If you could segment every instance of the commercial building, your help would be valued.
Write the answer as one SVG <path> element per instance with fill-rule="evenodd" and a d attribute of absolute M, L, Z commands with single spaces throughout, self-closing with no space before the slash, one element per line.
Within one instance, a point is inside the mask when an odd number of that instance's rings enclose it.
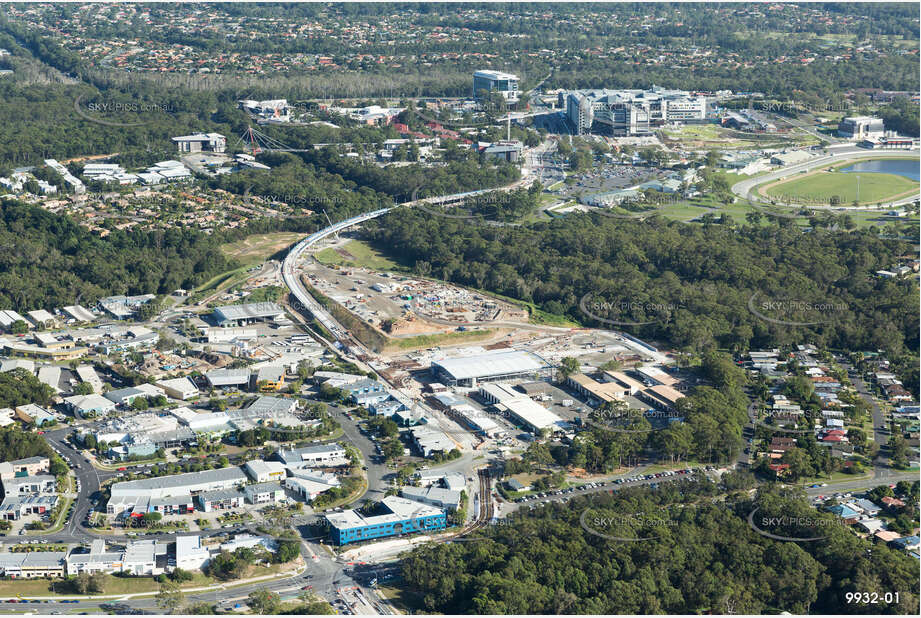
<path fill-rule="evenodd" d="M 446 528 L 447 520 L 444 510 L 417 502 L 393 496 L 383 498 L 381 504 L 389 513 L 367 517 L 354 510 L 328 514 L 326 518 L 330 526 L 332 541 L 339 546 L 354 542 L 417 532 L 435 531 Z"/>
<path fill-rule="evenodd" d="M 44 160 L 45 165 L 55 170 L 59 174 L 61 175 L 65 182 L 73 188 L 75 194 L 84 194 L 86 190 L 84 184 L 80 180 L 73 176 L 67 168 L 54 159 Z"/>
<path fill-rule="evenodd" d="M 486 384 L 480 388 L 479 394 L 486 401 L 493 404 L 499 413 L 507 416 L 511 421 L 533 433 L 537 434 L 544 430 L 548 430 L 552 432 L 565 428 L 566 424 L 562 419 L 525 395 L 504 384 Z"/>
<path fill-rule="evenodd" d="M 390 396 L 387 390 L 386 385 L 379 381 L 371 378 L 359 378 L 359 379 L 342 385 L 338 387 L 349 394 L 353 402 L 362 405 L 376 401 L 385 401 Z M 371 394 L 372 398 L 364 397 Z M 384 398 L 377 398 L 382 396 Z"/>
<path fill-rule="evenodd" d="M 116 483 L 111 486 L 110 492 L 111 496 L 107 506 L 107 514 L 122 515 L 130 512 L 130 516 L 140 516 L 148 512 L 189 512 L 194 510 L 192 494 L 232 489 L 244 485 L 248 479 L 245 473 L 238 467 L 229 467 L 198 472 Z"/>
<path fill-rule="evenodd" d="M 238 305 L 223 306 L 215 308 L 213 315 L 216 324 L 220 326 L 244 326 L 256 322 L 281 322 L 285 316 L 284 309 L 278 304 L 271 302 L 263 302 Z"/>
<path fill-rule="evenodd" d="M 288 470 L 294 475 L 285 479 L 284 483 L 285 487 L 308 502 L 313 500 L 322 493 L 329 490 L 340 486 L 342 482 L 333 474 L 319 471 L 308 468 L 300 468 L 292 467 Z"/>
<path fill-rule="evenodd" d="M 511 140 L 513 141 L 503 141 L 492 143 L 485 147 L 480 151 L 488 158 L 493 158 L 502 160 L 511 163 L 519 162 L 523 148 L 523 144 L 519 141 Z"/>
<path fill-rule="evenodd" d="M 197 340 L 207 343 L 226 343 L 247 340 L 256 338 L 259 335 L 257 329 L 244 327 L 229 327 L 217 328 L 204 326 L 199 328 L 201 335 Z"/>
<path fill-rule="evenodd" d="M 491 438 L 500 435 L 503 431 L 501 426 L 488 416 L 485 412 L 465 403 L 450 405 L 446 411 L 447 415 L 463 424 L 475 432 Z"/>
<path fill-rule="evenodd" d="M 286 501 L 285 491 L 278 482 L 264 482 L 245 486 L 243 490 L 246 497 L 247 501 L 254 505 L 265 504 L 274 504 Z"/>
<path fill-rule="evenodd" d="M 163 389 L 166 395 L 174 399 L 183 400 L 194 398 L 200 394 L 198 389 L 192 381 L 187 377 L 181 377 L 178 378 L 157 381 L 157 386 Z"/>
<path fill-rule="evenodd" d="M 662 89 L 654 86 L 651 90 L 590 90 L 574 91 L 560 94 L 561 105 L 565 105 L 565 114 L 577 134 L 593 132 L 615 136 L 634 136 L 651 135 L 656 127 L 669 123 L 701 123 L 707 120 L 707 97 L 692 94 L 686 91 Z"/>
<path fill-rule="evenodd" d="M 210 560 L 211 553 L 208 548 L 202 547 L 200 535 L 192 536 L 177 536 L 175 543 L 175 565 L 177 569 L 182 569 L 188 571 L 194 571 L 204 568 Z"/>
<path fill-rule="evenodd" d="M 71 306 L 66 306 L 61 309 L 73 322 L 90 322 L 96 320 L 96 315 L 94 314 L 86 308 L 80 305 L 75 305 Z"/>
<path fill-rule="evenodd" d="M 158 575 L 168 570 L 168 544 L 152 540 L 130 541 L 121 550 L 107 551 L 105 541 L 101 539 L 96 539 L 91 542 L 89 550 L 73 550 L 65 559 L 67 574 L 72 576 L 81 573 L 114 573 L 121 572 L 137 576 Z"/>
<path fill-rule="evenodd" d="M 0 480 L 4 481 L 19 476 L 34 476 L 49 471 L 50 462 L 48 457 L 40 456 L 36 456 L 9 462 L 0 462 Z"/>
<path fill-rule="evenodd" d="M 482 91 L 486 91 L 487 93 L 496 92 L 500 93 L 510 104 L 519 100 L 519 78 L 513 74 L 490 70 L 481 70 L 474 73 L 473 84 L 473 97 L 478 100 L 481 96 Z"/>
<path fill-rule="evenodd" d="M 411 500 L 451 511 L 456 511 L 461 507 L 462 499 L 462 492 L 438 487 L 420 487 L 404 486 L 401 490 L 402 497 Z"/>
<path fill-rule="evenodd" d="M 30 322 L 38 329 L 50 328 L 57 323 L 57 319 L 50 313 L 43 309 L 26 312 Z"/>
<path fill-rule="evenodd" d="M 96 342 L 96 350 L 104 354 L 151 348 L 159 341 L 159 334 L 143 326 L 132 326 L 123 330 L 113 330 Z"/>
<path fill-rule="evenodd" d="M 81 347 L 76 347 L 50 348 L 39 345 L 34 345 L 16 342 L 8 342 L 3 345 L 4 352 L 8 355 L 13 356 L 47 360 L 55 362 L 78 359 L 88 353 L 88 349 Z"/>
<path fill-rule="evenodd" d="M 244 493 L 238 488 L 221 490 L 202 492 L 195 497 L 200 509 L 204 512 L 212 512 L 218 510 L 223 510 L 240 507 L 244 504 L 246 497 Z"/>
<path fill-rule="evenodd" d="M 297 400 L 267 396 L 260 396 L 249 406 L 244 411 L 249 417 L 268 417 L 271 421 L 273 415 L 293 414 L 297 409 Z"/>
<path fill-rule="evenodd" d="M 25 423 L 31 424 L 37 427 L 42 427 L 57 420 L 56 416 L 44 408 L 32 403 L 15 407 L 16 416 Z"/>
<path fill-rule="evenodd" d="M 22 496 L 30 494 L 53 494 L 56 490 L 56 478 L 50 475 L 42 474 L 43 475 L 25 476 L 17 476 L 2 480 L 3 493 L 5 497 L 16 496 Z"/>
<path fill-rule="evenodd" d="M 224 412 L 197 412 L 187 407 L 179 407 L 169 411 L 169 414 L 178 420 L 181 425 L 188 427 L 190 431 L 197 433 L 220 433 L 232 430 L 231 421 L 229 414 Z"/>
<path fill-rule="evenodd" d="M 571 375 L 567 379 L 566 384 L 576 392 L 590 399 L 590 403 L 594 403 L 596 407 L 601 404 L 618 400 L 622 400 L 629 394 L 630 389 L 622 385 L 615 381 L 605 382 L 599 382 L 588 376 L 581 373 L 576 373 Z"/>
<path fill-rule="evenodd" d="M 624 392 L 629 395 L 634 395 L 645 388 L 645 385 L 621 372 L 613 371 L 604 371 L 602 374 L 603 381 L 615 383 L 622 387 Z"/>
<path fill-rule="evenodd" d="M 104 397 L 117 405 L 130 406 L 134 400 L 140 397 L 150 397 L 165 396 L 165 391 L 161 388 L 150 384 L 142 383 L 135 387 L 129 387 L 107 392 Z"/>
<path fill-rule="evenodd" d="M 291 450 L 280 450 L 277 455 L 280 461 L 286 465 L 300 467 L 308 466 L 327 467 L 343 465 L 348 463 L 346 450 L 339 444 L 334 443 L 307 447 Z"/>
<path fill-rule="evenodd" d="M 155 294 L 143 294 L 145 295 L 129 296 L 120 295 L 103 298 L 98 301 L 99 307 L 116 319 L 127 319 L 133 317 L 136 313 L 139 307 L 155 299 Z"/>
<path fill-rule="evenodd" d="M 11 408 L 0 408 L 0 427 L 5 427 L 10 425 L 14 423 L 15 411 Z"/>
<path fill-rule="evenodd" d="M 651 385 L 659 385 L 674 386 L 678 384 L 678 380 L 658 367 L 650 365 L 651 366 L 638 367 L 636 371 L 644 380 Z"/>
<path fill-rule="evenodd" d="M 75 370 L 79 379 L 83 382 L 88 384 L 93 388 L 93 392 L 97 394 L 101 393 L 104 387 L 104 383 L 91 365 L 80 365 Z"/>
<path fill-rule="evenodd" d="M 439 360 L 432 363 L 431 370 L 434 378 L 443 384 L 474 387 L 480 382 L 495 382 L 526 378 L 536 380 L 550 376 L 550 365 L 535 354 L 526 351 L 508 350 L 496 350 L 477 355 Z"/>
<path fill-rule="evenodd" d="M 422 487 L 438 486 L 447 489 L 458 491 L 462 491 L 466 489 L 466 478 L 462 472 L 452 472 L 446 473 L 423 471 L 419 471 L 414 474 L 414 479 L 417 480 Z"/>
<path fill-rule="evenodd" d="M 217 133 L 197 133 L 185 136 L 173 137 L 172 140 L 177 146 L 179 152 L 188 153 L 206 151 L 218 153 L 224 153 L 226 146 L 226 137 Z"/>
<path fill-rule="evenodd" d="M 276 366 L 265 366 L 258 369 L 256 375 L 256 385 L 260 392 L 265 392 L 278 391 L 284 386 L 285 380 L 285 371 L 284 367 Z"/>
<path fill-rule="evenodd" d="M 91 543 L 89 551 L 72 551 L 66 558 L 67 575 L 76 575 L 80 573 L 108 573 L 121 571 L 123 564 L 124 551 L 118 551 L 106 552 L 106 544 L 104 539 L 94 539 Z"/>
<path fill-rule="evenodd" d="M 864 116 L 846 117 L 841 120 L 838 126 L 837 133 L 838 137 L 854 140 L 881 138 L 885 135 L 884 123 L 882 119 L 874 117 Z"/>
<path fill-rule="evenodd" d="M 205 374 L 205 378 L 209 386 L 216 389 L 245 388 L 249 385 L 251 377 L 251 370 L 244 368 L 238 369 L 219 369 L 210 371 Z"/>
<path fill-rule="evenodd" d="M 51 387 L 55 393 L 61 393 L 61 368 L 57 365 L 47 365 L 38 370 L 38 381 Z"/>
<path fill-rule="evenodd" d="M 286 99 L 257 101 L 253 100 L 240 100 L 239 103 L 240 108 L 263 120 L 275 122 L 287 122 L 290 118 L 290 107 Z"/>
<path fill-rule="evenodd" d="M 676 403 L 685 395 L 672 387 L 664 385 L 655 385 L 639 393 L 638 397 L 642 400 L 657 408 L 667 411 L 674 411 Z"/>
<path fill-rule="evenodd" d="M 11 579 L 27 579 L 41 577 L 63 577 L 66 570 L 65 564 L 66 552 L 25 552 L 21 553 L 0 553 L 0 574 Z"/>
<path fill-rule="evenodd" d="M 424 425 L 415 427 L 409 431 L 414 446 L 419 450 L 423 457 L 429 457 L 437 453 L 441 453 L 446 454 L 455 449 L 459 449 L 458 444 L 442 431 Z"/>
<path fill-rule="evenodd" d="M 111 418 L 99 425 L 94 429 L 85 427 L 78 430 L 82 436 L 93 435 L 98 442 L 115 443 L 126 446 L 154 445 L 155 448 L 171 448 L 179 446 L 194 439 L 195 435 L 188 427 L 182 425 L 176 415 L 161 415 L 153 413 L 143 413 L 121 418 Z"/>
<path fill-rule="evenodd" d="M 372 105 L 366 107 L 354 110 L 349 113 L 349 117 L 362 123 L 370 126 L 389 125 L 402 112 L 404 108 L 386 108 L 376 105 Z"/>
<path fill-rule="evenodd" d="M 286 476 L 286 469 L 284 464 L 279 462 L 259 460 L 252 460 L 246 463 L 244 469 L 247 474 L 257 483 L 263 483 L 283 480 Z"/>
<path fill-rule="evenodd" d="M 58 496 L 51 494 L 26 494 L 24 495 L 10 495 L 5 497 L 0 505 L 0 519 L 11 521 L 20 519 L 28 515 L 42 515 L 46 513 L 50 513 L 58 503 L 59 499 Z"/>

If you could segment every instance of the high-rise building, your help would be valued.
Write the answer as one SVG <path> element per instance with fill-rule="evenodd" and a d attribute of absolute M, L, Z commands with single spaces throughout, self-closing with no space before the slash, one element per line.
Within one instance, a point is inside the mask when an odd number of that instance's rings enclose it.
<path fill-rule="evenodd" d="M 577 134 L 595 131 L 612 135 L 650 135 L 656 126 L 672 122 L 704 122 L 707 117 L 707 102 L 705 97 L 692 95 L 688 92 L 654 87 L 650 90 L 603 90 L 572 91 L 565 96 L 566 116 Z"/>
<path fill-rule="evenodd" d="M 883 120 L 879 118 L 864 116 L 857 117 L 845 117 L 839 124 L 837 133 L 839 137 L 856 140 L 883 137 L 885 133 Z"/>
<path fill-rule="evenodd" d="M 481 91 L 485 91 L 490 92 L 497 91 L 505 98 L 507 102 L 517 102 L 519 98 L 519 78 L 512 74 L 489 70 L 483 70 L 474 72 L 473 87 L 473 95 L 475 99 L 479 98 Z"/>

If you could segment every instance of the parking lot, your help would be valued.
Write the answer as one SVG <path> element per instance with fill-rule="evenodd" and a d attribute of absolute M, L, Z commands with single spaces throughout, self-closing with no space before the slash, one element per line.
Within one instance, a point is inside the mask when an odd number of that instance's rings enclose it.
<path fill-rule="evenodd" d="M 514 499 L 513 503 L 527 505 L 532 509 L 540 505 L 552 502 L 564 502 L 576 496 L 605 491 L 613 491 L 619 488 L 649 485 L 653 488 L 657 487 L 659 482 L 684 478 L 692 478 L 696 475 L 701 474 L 700 469 L 687 468 L 677 470 L 619 478 L 607 481 L 589 482 L 581 485 L 553 491 L 536 493 Z M 717 468 L 708 465 L 702 469 L 706 472 L 714 472 Z M 514 510 L 520 507 L 513 507 L 507 510 Z"/>

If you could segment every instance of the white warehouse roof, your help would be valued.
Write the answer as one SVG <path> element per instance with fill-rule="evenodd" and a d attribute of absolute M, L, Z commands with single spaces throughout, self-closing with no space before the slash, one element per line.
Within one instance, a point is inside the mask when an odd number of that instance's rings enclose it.
<path fill-rule="evenodd" d="M 243 320 L 258 319 L 276 317 L 284 315 L 284 309 L 278 304 L 271 302 L 263 302 L 238 305 L 230 305 L 217 307 L 214 312 L 219 322 L 230 320 Z"/>
<path fill-rule="evenodd" d="M 531 371 L 537 371 L 547 367 L 546 363 L 536 355 L 525 351 L 507 350 L 501 350 L 473 356 L 465 357 L 451 358 L 433 362 L 433 366 L 439 367 L 457 381 L 474 378 L 480 379 L 509 374 L 524 373 Z"/>

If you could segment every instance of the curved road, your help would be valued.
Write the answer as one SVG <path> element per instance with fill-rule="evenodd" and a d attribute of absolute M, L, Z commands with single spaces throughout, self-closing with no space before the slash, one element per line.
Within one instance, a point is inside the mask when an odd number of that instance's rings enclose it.
<path fill-rule="evenodd" d="M 829 155 L 818 157 L 800 164 L 784 167 L 777 171 L 738 182 L 731 187 L 732 192 L 741 198 L 770 205 L 770 200 L 759 196 L 752 191 L 758 185 L 788 177 L 817 168 L 852 159 L 871 159 L 902 158 L 920 155 L 918 149 L 904 150 L 870 150 L 849 144 L 841 146 L 829 146 L 827 150 L 832 151 Z M 918 194 L 902 198 L 883 204 L 882 208 L 888 208 L 913 202 L 918 199 Z M 812 209 L 837 210 L 856 209 L 852 206 L 836 206 L 808 205 Z M 805 204 L 787 204 L 777 203 L 783 206 L 803 207 Z M 871 208 L 870 206 L 860 206 L 857 210 Z"/>
<path fill-rule="evenodd" d="M 420 199 L 392 207 L 377 210 L 350 218 L 313 233 L 295 245 L 287 254 L 282 264 L 282 274 L 284 282 L 291 294 L 301 304 L 299 308 L 307 311 L 337 339 L 342 340 L 349 338 L 347 330 L 306 291 L 297 273 L 297 263 L 304 251 L 322 239 L 356 225 L 381 216 L 401 206 L 410 207 L 423 204 L 448 202 L 463 198 L 494 192 L 512 190 L 534 180 L 526 173 L 523 178 L 508 186 L 460 193 L 444 196 Z"/>

